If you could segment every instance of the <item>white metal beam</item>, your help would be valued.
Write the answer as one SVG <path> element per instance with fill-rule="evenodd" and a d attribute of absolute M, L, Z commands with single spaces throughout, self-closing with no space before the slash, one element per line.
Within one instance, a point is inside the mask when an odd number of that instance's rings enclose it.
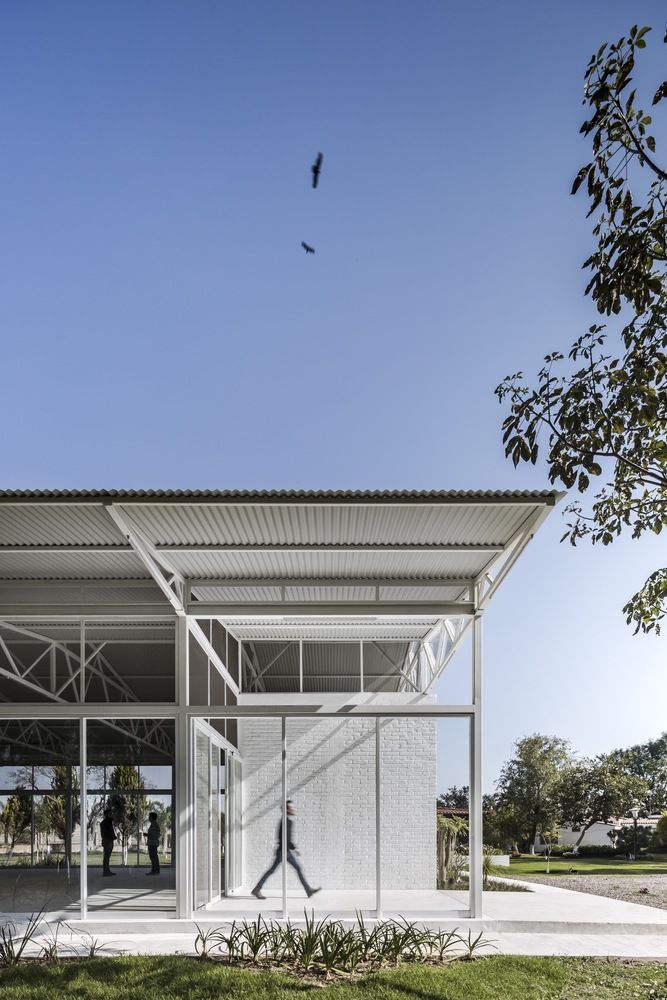
<path fill-rule="evenodd" d="M 129 620 L 164 619 L 168 606 L 164 603 L 113 603 L 63 602 L 61 598 L 57 603 L 11 602 L 0 602 L 0 618 L 23 622 L 57 620 L 77 621 L 83 618 L 93 619 L 116 620 L 125 622 Z"/>
<path fill-rule="evenodd" d="M 322 588 L 326 587 L 345 588 L 351 587 L 420 589 L 430 587 L 442 587 L 450 589 L 456 589 L 472 585 L 475 578 L 455 577 L 439 577 L 427 576 L 418 578 L 412 577 L 388 577 L 375 575 L 371 577 L 356 576 L 336 577 L 332 576 L 308 577 L 227 577 L 209 578 L 205 577 L 189 578 L 189 583 L 192 588 L 221 588 L 258 587 Z"/>
<path fill-rule="evenodd" d="M 372 602 L 365 601 L 331 602 L 199 602 L 193 601 L 188 604 L 187 613 L 198 618 L 212 618 L 270 616 L 340 617 L 377 616 L 463 616 L 475 614 L 475 605 L 469 602 L 404 601 Z"/>
<path fill-rule="evenodd" d="M 189 630 L 217 671 L 231 690 L 232 690 L 237 697 L 239 693 L 239 687 L 201 627 L 200 624 L 191 617 L 187 617 L 187 621 Z"/>
<path fill-rule="evenodd" d="M 174 570 L 156 550 L 153 544 L 145 538 L 142 531 L 134 525 L 119 505 L 115 504 L 108 504 L 105 508 L 113 522 L 122 532 L 133 549 L 172 606 L 177 615 L 185 615 L 185 583 L 180 573 Z"/>

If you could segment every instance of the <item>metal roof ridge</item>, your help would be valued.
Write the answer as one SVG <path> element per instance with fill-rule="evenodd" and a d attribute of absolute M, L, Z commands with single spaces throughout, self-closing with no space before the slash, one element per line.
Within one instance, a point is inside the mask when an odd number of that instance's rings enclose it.
<path fill-rule="evenodd" d="M 157 501 L 163 503 L 193 502 L 262 503 L 343 503 L 350 502 L 371 504 L 381 502 L 393 503 L 502 502 L 542 502 L 553 506 L 566 494 L 556 490 L 303 490 L 188 490 L 123 490 L 119 489 L 67 490 L 0 490 L 0 503 L 41 502 L 95 502 L 100 503 Z"/>

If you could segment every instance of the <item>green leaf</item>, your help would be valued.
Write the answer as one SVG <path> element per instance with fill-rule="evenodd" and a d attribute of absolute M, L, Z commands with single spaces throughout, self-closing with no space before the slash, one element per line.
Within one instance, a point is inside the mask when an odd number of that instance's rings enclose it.
<path fill-rule="evenodd" d="M 572 186 L 571 193 L 573 195 L 575 194 L 586 177 L 592 165 L 588 164 L 581 168 L 577 174 Z"/>
<path fill-rule="evenodd" d="M 655 105 L 664 98 L 667 94 L 667 80 L 662 82 L 655 92 L 652 102 L 653 105 Z"/>

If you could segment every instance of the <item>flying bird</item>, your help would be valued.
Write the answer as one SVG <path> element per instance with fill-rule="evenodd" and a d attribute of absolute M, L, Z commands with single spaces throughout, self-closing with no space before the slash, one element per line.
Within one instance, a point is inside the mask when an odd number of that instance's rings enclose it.
<path fill-rule="evenodd" d="M 314 254 L 315 252 L 314 248 L 309 245 L 305 242 L 301 240 L 301 245 L 307 254 L 310 253 L 310 254 Z"/>
<path fill-rule="evenodd" d="M 318 152 L 315 163 L 311 166 L 312 178 L 312 187 L 317 188 L 320 173 L 323 160 L 323 154 L 320 152 Z"/>

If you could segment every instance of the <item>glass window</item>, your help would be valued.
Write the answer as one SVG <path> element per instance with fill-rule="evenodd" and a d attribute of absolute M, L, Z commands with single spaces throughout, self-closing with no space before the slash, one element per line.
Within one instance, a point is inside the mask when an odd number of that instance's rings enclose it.
<path fill-rule="evenodd" d="M 0 772 L 0 912 L 36 912 L 44 907 L 47 912 L 59 911 L 76 918 L 79 912 L 80 812 L 79 787 L 79 722 L 68 720 L 12 720 L 4 722 L 0 754 L 3 761 Z"/>
<path fill-rule="evenodd" d="M 174 763 L 175 725 L 173 720 L 119 719 L 87 721 L 88 799 L 87 824 L 88 862 L 88 912 L 103 911 L 107 914 L 173 912 L 175 905 L 175 886 L 173 860 L 173 798 L 170 790 Z"/>

